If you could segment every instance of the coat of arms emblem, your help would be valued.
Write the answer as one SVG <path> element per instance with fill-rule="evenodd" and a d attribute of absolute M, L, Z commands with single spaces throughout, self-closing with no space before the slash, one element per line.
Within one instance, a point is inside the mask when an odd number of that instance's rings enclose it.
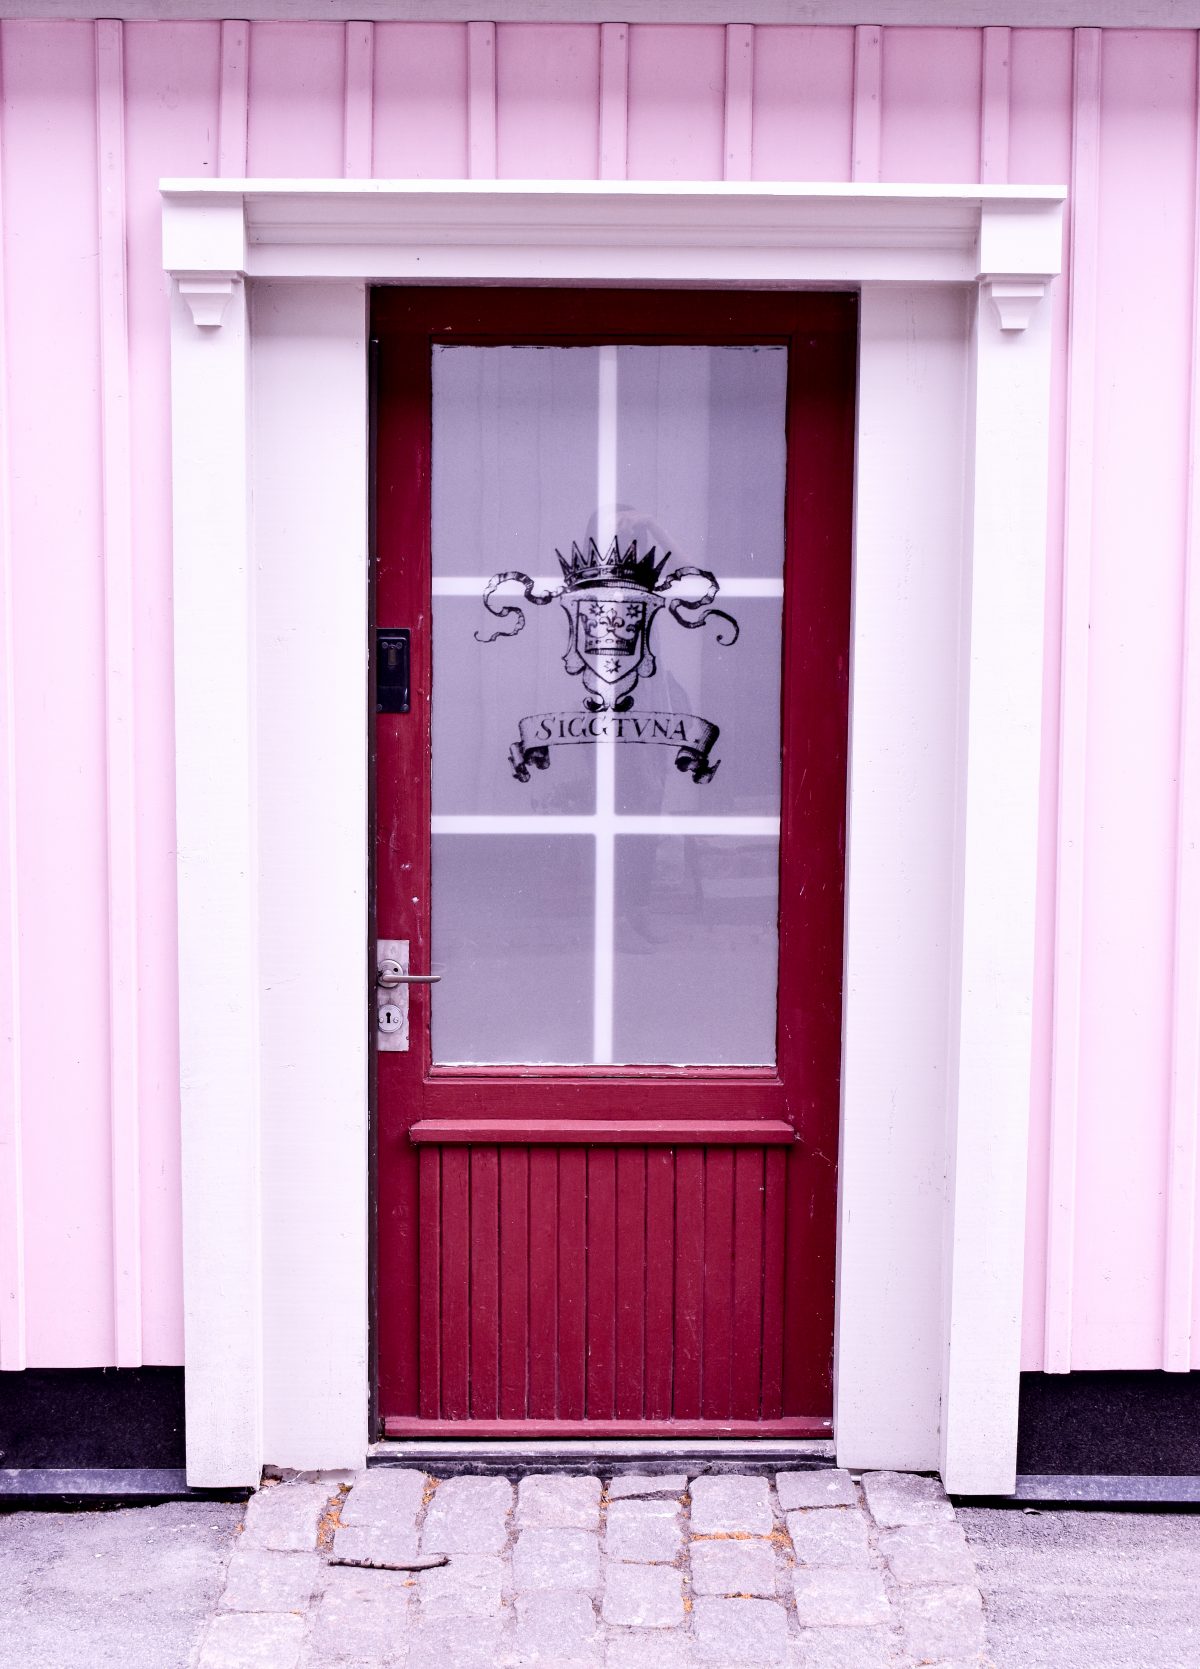
<path fill-rule="evenodd" d="M 640 554 L 636 538 L 623 548 L 616 537 L 605 551 L 590 537 L 583 548 L 572 542 L 569 557 L 555 551 L 565 581 L 560 588 L 538 592 L 528 574 L 512 570 L 494 575 L 483 593 L 484 605 L 502 624 L 490 635 L 474 634 L 482 644 L 518 634 L 526 623 L 521 601 L 540 606 L 559 600 L 568 620 L 568 639 L 563 661 L 567 674 L 582 678 L 584 712 L 535 714 L 520 720 L 520 738 L 509 751 L 517 780 L 529 781 L 531 768 L 548 769 L 550 746 L 607 740 L 675 746 L 677 767 L 699 782 L 711 779 L 719 762 L 710 758 L 719 727 L 688 713 L 632 712 L 638 682 L 654 677 L 657 665 L 650 637 L 660 609 L 689 630 L 714 620 L 718 643 L 731 646 L 738 638 L 737 620 L 714 605 L 720 587 L 712 572 L 692 566 L 677 567 L 664 575 L 671 553 L 659 557 L 655 546 Z M 686 580 L 700 580 L 705 588 L 699 596 L 671 595 Z M 502 601 L 496 595 L 507 585 L 521 586 L 520 601 Z"/>

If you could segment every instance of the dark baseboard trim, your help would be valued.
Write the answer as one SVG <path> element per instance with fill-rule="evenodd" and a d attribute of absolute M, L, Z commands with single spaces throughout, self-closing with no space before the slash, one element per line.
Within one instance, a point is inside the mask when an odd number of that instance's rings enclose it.
<path fill-rule="evenodd" d="M 185 1464 L 184 1427 L 184 1376 L 182 1367 L 31 1369 L 0 1373 L 0 1469 L 60 1469 L 92 1471 L 110 1469 L 181 1469 Z"/>
<path fill-rule="evenodd" d="M 1021 1376 L 1018 1437 L 1017 1473 L 1025 1477 L 1035 1477 L 1192 1478 L 1200 1476 L 1200 1372 L 1108 1371 L 1061 1374 L 1027 1373 Z"/>

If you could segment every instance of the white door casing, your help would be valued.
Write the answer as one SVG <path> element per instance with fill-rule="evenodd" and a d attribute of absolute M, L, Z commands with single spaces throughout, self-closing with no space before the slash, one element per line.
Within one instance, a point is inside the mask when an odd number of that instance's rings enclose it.
<path fill-rule="evenodd" d="M 369 286 L 377 282 L 856 288 L 861 295 L 834 1430 L 841 1464 L 936 1470 L 961 1493 L 1004 1493 L 1014 1484 L 1029 1095 L 1050 373 L 1049 282 L 1060 266 L 1063 191 L 1048 188 L 523 182 L 164 181 L 164 262 L 173 279 L 172 342 L 177 785 L 188 1474 L 196 1486 L 255 1484 L 264 1463 L 305 1468 L 361 1465 L 368 1437 L 367 556 Z"/>

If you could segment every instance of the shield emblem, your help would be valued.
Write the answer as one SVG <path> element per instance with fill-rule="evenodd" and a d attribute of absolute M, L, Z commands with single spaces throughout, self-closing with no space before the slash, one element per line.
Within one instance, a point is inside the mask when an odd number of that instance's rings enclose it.
<path fill-rule="evenodd" d="M 652 621 L 661 603 L 653 594 L 637 586 L 617 585 L 592 586 L 564 594 L 560 599 L 571 626 L 565 663 L 568 673 L 583 675 L 583 684 L 593 697 L 585 705 L 596 710 L 606 706 L 621 711 L 632 705 L 632 692 L 640 677 L 652 677 L 656 665 L 648 643 Z"/>

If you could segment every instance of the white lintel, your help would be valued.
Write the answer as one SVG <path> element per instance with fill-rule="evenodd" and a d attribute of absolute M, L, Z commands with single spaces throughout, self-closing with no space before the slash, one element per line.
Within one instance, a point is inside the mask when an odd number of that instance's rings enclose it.
<path fill-rule="evenodd" d="M 172 274 L 239 273 L 252 278 L 312 278 L 420 282 L 591 283 L 783 285 L 900 282 L 972 283 L 990 277 L 1043 285 L 1062 268 L 1062 187 L 843 184 L 776 182 L 607 182 L 415 180 L 203 180 L 164 179 L 164 264 Z"/>

